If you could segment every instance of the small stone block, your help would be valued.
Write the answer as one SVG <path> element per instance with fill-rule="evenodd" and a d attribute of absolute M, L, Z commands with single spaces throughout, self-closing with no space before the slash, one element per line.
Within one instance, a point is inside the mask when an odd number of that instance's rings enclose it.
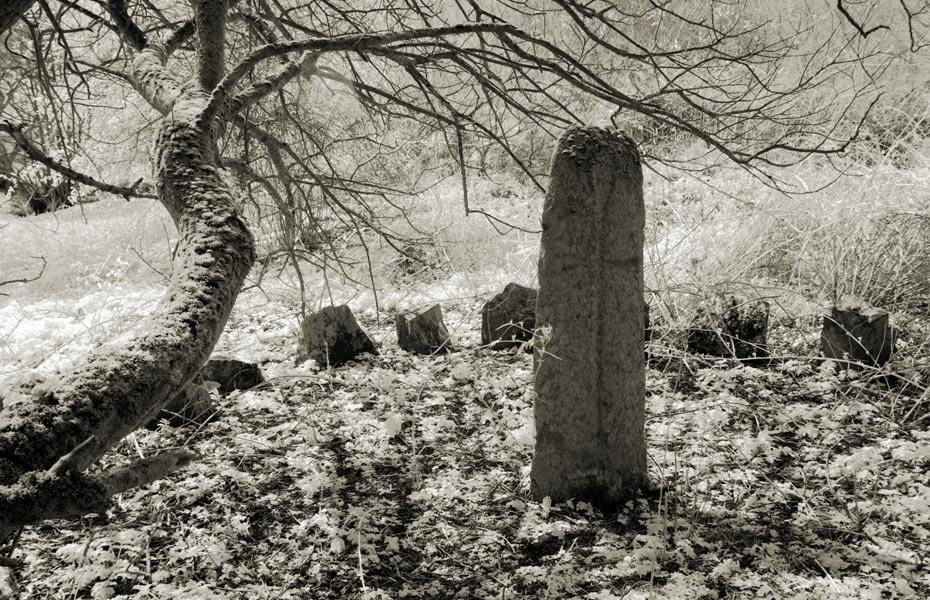
<path fill-rule="evenodd" d="M 536 308 L 537 290 L 509 282 L 502 292 L 491 298 L 483 307 L 481 312 L 482 318 L 481 333 L 483 346 L 488 346 L 493 350 L 504 350 L 518 346 L 532 339 L 536 323 Z M 527 345 L 527 351 L 531 352 L 532 348 Z"/>
<path fill-rule="evenodd" d="M 451 342 L 449 333 L 443 322 L 442 312 L 440 304 L 435 304 L 427 308 L 419 311 L 407 311 L 399 313 L 395 320 L 399 347 L 411 353 L 427 355 L 437 353 L 443 353 L 451 351 Z"/>
<path fill-rule="evenodd" d="M 201 370 L 201 377 L 203 381 L 214 381 L 220 384 L 219 390 L 221 394 L 226 395 L 235 390 L 247 390 L 259 384 L 264 382 L 264 378 L 257 364 L 244 361 L 225 354 L 215 353 L 207 362 Z"/>
<path fill-rule="evenodd" d="M 338 366 L 347 362 L 364 353 L 377 354 L 377 349 L 373 341 L 359 326 L 348 305 L 326 307 L 306 317 L 301 324 L 300 346 L 297 363 L 313 358 L 320 366 Z"/>
<path fill-rule="evenodd" d="M 893 352 L 896 336 L 887 311 L 863 304 L 846 304 L 832 307 L 829 316 L 824 317 L 821 335 L 821 352 L 825 358 L 838 361 L 844 366 L 860 371 L 864 365 L 881 366 L 888 362 Z"/>

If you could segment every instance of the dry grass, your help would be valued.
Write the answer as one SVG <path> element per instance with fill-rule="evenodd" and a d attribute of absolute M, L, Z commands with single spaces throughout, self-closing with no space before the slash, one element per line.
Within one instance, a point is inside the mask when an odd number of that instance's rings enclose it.
<path fill-rule="evenodd" d="M 673 335 L 689 325 L 699 300 L 718 291 L 738 291 L 770 300 L 775 308 L 773 318 L 788 323 L 814 319 L 830 301 L 850 294 L 897 312 L 924 300 L 930 280 L 930 170 L 899 170 L 885 164 L 866 172 L 849 174 L 822 191 L 793 196 L 778 193 L 743 171 L 715 168 L 698 177 L 664 177 L 647 169 L 644 188 L 647 206 L 646 283 L 654 322 L 661 336 Z M 367 250 L 350 237 L 345 241 L 345 267 L 303 265 L 307 310 L 330 304 L 349 303 L 357 314 L 388 314 L 395 310 L 437 302 L 481 301 L 511 282 L 535 286 L 542 195 L 506 176 L 493 181 L 473 179 L 469 206 L 495 216 L 492 220 L 479 213 L 465 217 L 461 190 L 456 180 L 441 181 L 419 196 L 407 199 L 411 228 L 402 232 L 419 239 L 417 260 L 410 260 L 372 235 L 366 237 Z M 113 199 L 56 214 L 17 220 L 5 215 L 0 233 L 0 281 L 35 274 L 37 255 L 47 258 L 48 268 L 39 281 L 5 288 L 12 298 L 0 298 L 2 348 L 8 357 L 23 352 L 33 334 L 23 323 L 58 318 L 65 337 L 100 340 L 123 330 L 148 308 L 128 291 L 158 285 L 170 267 L 173 227 L 162 209 L 152 203 Z M 299 285 L 289 266 L 279 264 L 261 284 L 271 301 L 292 307 L 295 323 L 299 315 Z M 801 190 L 816 190 L 831 174 L 824 169 L 809 165 L 780 173 L 779 178 Z M 54 351 L 44 346 L 31 363 Z M 83 334 L 71 328 L 76 319 L 87 333 Z M 56 337 L 48 330 L 39 339 Z"/>
<path fill-rule="evenodd" d="M 27 298 L 78 297 L 105 284 L 126 283 L 148 285 L 160 282 L 170 273 L 170 260 L 175 238 L 174 226 L 164 209 L 154 201 L 138 199 L 128 203 L 122 199 L 108 198 L 99 202 L 76 207 L 54 213 L 20 218 L 0 212 L 0 225 L 5 225 L 0 234 L 0 280 L 16 279 L 35 275 L 42 262 L 33 257 L 44 257 L 48 263 L 45 273 L 37 281 L 3 290 L 21 300 Z"/>

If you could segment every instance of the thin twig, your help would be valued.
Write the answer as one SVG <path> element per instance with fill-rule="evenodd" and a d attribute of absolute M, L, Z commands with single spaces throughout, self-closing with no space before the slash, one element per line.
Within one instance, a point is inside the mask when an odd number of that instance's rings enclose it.
<path fill-rule="evenodd" d="M 31 258 L 42 261 L 42 266 L 38 274 L 30 278 L 12 279 L 10 280 L 0 281 L 0 287 L 15 283 L 29 283 L 38 280 L 43 274 L 47 266 L 47 260 L 42 256 L 35 257 L 34 256 L 29 258 Z M 0 292 L 0 296 L 10 296 L 7 293 Z"/>

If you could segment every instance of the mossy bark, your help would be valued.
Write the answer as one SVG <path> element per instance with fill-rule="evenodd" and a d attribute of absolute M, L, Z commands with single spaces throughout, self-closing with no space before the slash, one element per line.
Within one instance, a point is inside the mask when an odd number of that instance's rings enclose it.
<path fill-rule="evenodd" d="M 179 101 L 165 120 L 157 142 L 156 178 L 159 198 L 177 224 L 179 240 L 169 287 L 153 315 L 140 328 L 142 333 L 127 343 L 97 350 L 86 361 L 52 383 L 39 385 L 30 393 L 6 402 L 0 411 L 0 491 L 20 482 L 25 474 L 48 469 L 80 444 L 85 444 L 69 463 L 73 471 L 82 471 L 126 435 L 150 420 L 172 397 L 189 384 L 209 356 L 222 331 L 254 258 L 254 240 L 236 209 L 232 192 L 221 178 L 215 160 L 213 135 L 202 127 L 197 117 L 208 99 L 203 93 Z"/>
<path fill-rule="evenodd" d="M 644 215 L 641 163 L 636 149 L 629 140 L 598 128 L 572 129 L 561 138 L 552 163 L 550 185 L 543 211 L 534 355 L 536 400 L 534 410 L 537 439 L 531 474 L 532 493 L 538 500 L 547 496 L 557 502 L 574 497 L 604 508 L 613 508 L 647 484 L 644 426 L 645 396 L 643 270 Z"/>

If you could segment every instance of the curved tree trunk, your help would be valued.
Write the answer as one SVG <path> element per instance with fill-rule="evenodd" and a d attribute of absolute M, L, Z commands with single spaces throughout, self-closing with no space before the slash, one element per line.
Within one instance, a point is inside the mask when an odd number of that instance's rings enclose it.
<path fill-rule="evenodd" d="M 178 226 L 179 242 L 170 284 L 153 317 L 143 325 L 145 332 L 127 343 L 95 352 L 85 362 L 53 383 L 39 385 L 29 395 L 9 398 L 0 410 L 0 530 L 50 518 L 79 514 L 100 503 L 114 487 L 91 485 L 90 498 L 79 498 L 88 491 L 62 475 L 79 473 L 104 454 L 113 445 L 153 416 L 192 379 L 210 354 L 223 329 L 245 277 L 254 261 L 254 244 L 250 232 L 235 208 L 232 192 L 218 174 L 212 134 L 201 129 L 197 118 L 208 97 L 201 93 L 177 102 L 164 124 L 158 137 L 156 178 L 159 198 Z M 59 498 L 49 498 L 49 492 L 72 492 L 76 499 L 71 508 Z M 175 460 L 155 468 L 168 471 L 179 466 Z M 148 480 L 165 475 L 153 471 Z"/>

